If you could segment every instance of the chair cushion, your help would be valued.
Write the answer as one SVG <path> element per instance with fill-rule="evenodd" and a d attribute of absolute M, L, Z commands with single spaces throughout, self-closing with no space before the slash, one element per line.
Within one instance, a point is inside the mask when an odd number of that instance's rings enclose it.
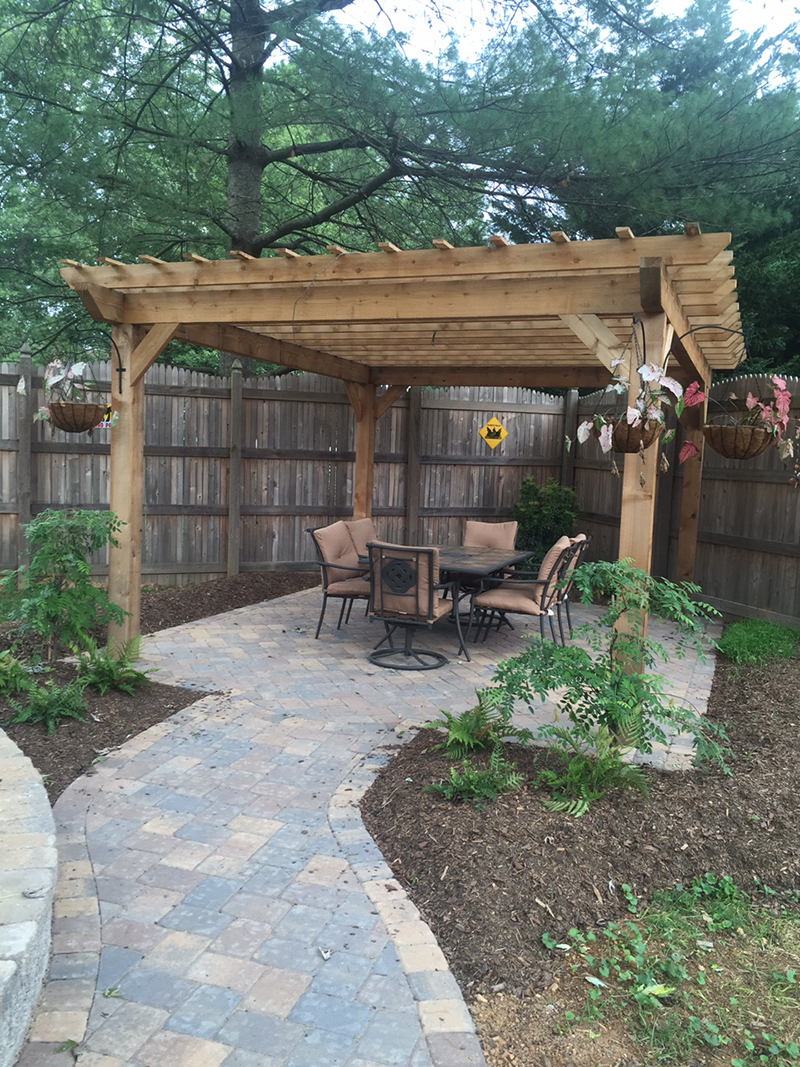
<path fill-rule="evenodd" d="M 498 523 L 487 523 L 474 520 L 466 520 L 463 542 L 464 547 L 470 547 L 513 550 L 518 527 L 518 523 L 513 521 Z"/>
<path fill-rule="evenodd" d="M 369 581 L 365 575 L 358 578 L 350 578 L 343 581 L 329 582 L 326 592 L 329 596 L 338 597 L 348 597 L 355 596 L 368 598 L 370 590 Z"/>
<path fill-rule="evenodd" d="M 480 608 L 537 616 L 545 614 L 540 604 L 542 586 L 532 583 L 513 582 L 502 585 L 479 594 L 474 599 L 474 605 Z"/>
<path fill-rule="evenodd" d="M 363 518 L 356 520 L 344 520 L 344 523 L 349 533 L 358 556 L 365 557 L 368 555 L 367 544 L 372 541 L 376 541 L 376 534 L 374 524 L 372 518 Z"/>
<path fill-rule="evenodd" d="M 336 568 L 327 572 L 327 581 L 336 583 L 365 574 L 364 566 L 359 565 L 358 556 L 351 537 L 344 521 L 338 521 L 330 525 L 312 532 L 324 562 Z"/>

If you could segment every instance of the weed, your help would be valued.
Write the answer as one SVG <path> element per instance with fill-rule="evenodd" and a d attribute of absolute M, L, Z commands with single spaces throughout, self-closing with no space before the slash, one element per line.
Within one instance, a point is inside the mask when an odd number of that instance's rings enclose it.
<path fill-rule="evenodd" d="M 83 712 L 87 709 L 83 696 L 83 686 L 77 681 L 62 687 L 46 681 L 43 685 L 32 685 L 25 695 L 25 704 L 9 698 L 8 702 L 15 711 L 14 716 L 7 720 L 6 725 L 25 723 L 34 724 L 42 723 L 45 727 L 48 737 L 52 735 L 60 720 L 68 718 L 84 721 Z"/>
<path fill-rule="evenodd" d="M 800 1059 L 800 1001 L 798 997 L 800 918 L 758 913 L 729 877 L 707 874 L 689 884 L 654 894 L 650 906 L 637 918 L 618 925 L 609 922 L 598 935 L 571 929 L 567 945 L 556 945 L 552 936 L 541 939 L 546 948 L 562 948 L 573 959 L 572 970 L 590 985 L 581 1019 L 590 1021 L 601 1016 L 626 1015 L 638 1039 L 650 1047 L 646 1062 L 681 1063 L 702 1058 L 702 1050 L 721 1056 L 734 1067 L 750 1067 L 761 1062 L 787 1067 Z M 639 904 L 629 886 L 620 886 L 632 913 Z"/>

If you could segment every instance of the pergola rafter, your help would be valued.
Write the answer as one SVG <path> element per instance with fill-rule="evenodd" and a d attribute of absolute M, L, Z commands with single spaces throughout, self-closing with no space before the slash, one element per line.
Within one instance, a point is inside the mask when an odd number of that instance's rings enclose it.
<path fill-rule="evenodd" d="M 637 389 L 634 352 L 665 366 L 685 383 L 696 378 L 708 386 L 714 369 L 733 369 L 744 357 L 744 348 L 739 331 L 739 316 L 729 234 L 702 235 L 694 225 L 682 236 L 637 238 L 624 226 L 611 241 L 572 241 L 559 231 L 548 244 L 510 246 L 503 238 L 492 238 L 486 248 L 457 248 L 438 238 L 430 249 L 403 251 L 385 241 L 375 253 L 350 253 L 331 245 L 328 255 L 283 255 L 259 260 L 238 253 L 221 262 L 189 254 L 181 263 L 142 256 L 139 265 L 105 257 L 97 267 L 66 261 L 62 274 L 94 318 L 111 324 L 122 374 L 113 376 L 112 402 L 120 416 L 112 438 L 112 507 L 129 526 L 123 546 L 112 554 L 110 586 L 112 598 L 131 613 L 118 639 L 138 633 L 137 571 L 141 544 L 143 374 L 172 338 L 265 362 L 334 377 L 344 382 L 356 419 L 355 516 L 370 514 L 375 420 L 411 385 L 517 385 L 535 388 L 598 388 L 609 382 L 619 359 L 627 359 L 634 394 Z M 623 486 L 621 551 L 649 569 L 655 477 L 655 452 L 644 464 L 626 463 Z M 700 479 L 686 473 L 679 545 L 679 578 L 692 575 Z M 698 423 L 688 430 L 702 444 Z"/>

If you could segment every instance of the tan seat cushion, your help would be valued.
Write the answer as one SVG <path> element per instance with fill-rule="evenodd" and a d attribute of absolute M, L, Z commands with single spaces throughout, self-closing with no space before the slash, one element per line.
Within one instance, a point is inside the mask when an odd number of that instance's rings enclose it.
<path fill-rule="evenodd" d="M 326 591 L 329 596 L 347 597 L 351 596 L 368 597 L 370 590 L 368 578 L 363 576 L 358 578 L 350 578 L 343 581 L 329 582 Z"/>
<path fill-rule="evenodd" d="M 512 582 L 504 584 L 475 596 L 474 604 L 479 608 L 538 616 L 546 614 L 545 610 L 540 607 L 541 591 L 542 587 L 533 583 Z"/>

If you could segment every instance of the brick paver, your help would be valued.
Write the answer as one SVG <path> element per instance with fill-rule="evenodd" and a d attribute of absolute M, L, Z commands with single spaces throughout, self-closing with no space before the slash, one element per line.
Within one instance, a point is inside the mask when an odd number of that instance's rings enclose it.
<path fill-rule="evenodd" d="M 485 1065 L 468 1012 L 442 952 L 363 827 L 357 803 L 386 757 L 385 746 L 445 708 L 458 711 L 474 702 L 474 690 L 488 683 L 497 660 L 519 651 L 534 634 L 522 622 L 471 648 L 472 662 L 456 660 L 454 635 L 445 624 L 419 641 L 451 657 L 440 671 L 402 673 L 374 667 L 366 657 L 379 632 L 357 613 L 340 632 L 327 619 L 319 641 L 313 640 L 320 591 L 312 590 L 157 634 L 142 641 L 143 665 L 159 669 L 158 680 L 195 686 L 199 701 L 130 741 L 67 790 L 55 807 L 61 863 L 56 894 L 53 957 L 49 978 L 19 1067 L 56 1067 L 75 1061 L 63 1042 L 80 1039 L 78 1062 L 91 1067 L 462 1067 Z M 711 659 L 675 661 L 669 668 L 674 691 L 704 710 L 714 669 Z M 683 766 L 692 753 L 684 738 L 676 738 L 656 757 L 661 766 Z M 551 720 L 552 709 L 545 705 L 534 719 Z"/>

